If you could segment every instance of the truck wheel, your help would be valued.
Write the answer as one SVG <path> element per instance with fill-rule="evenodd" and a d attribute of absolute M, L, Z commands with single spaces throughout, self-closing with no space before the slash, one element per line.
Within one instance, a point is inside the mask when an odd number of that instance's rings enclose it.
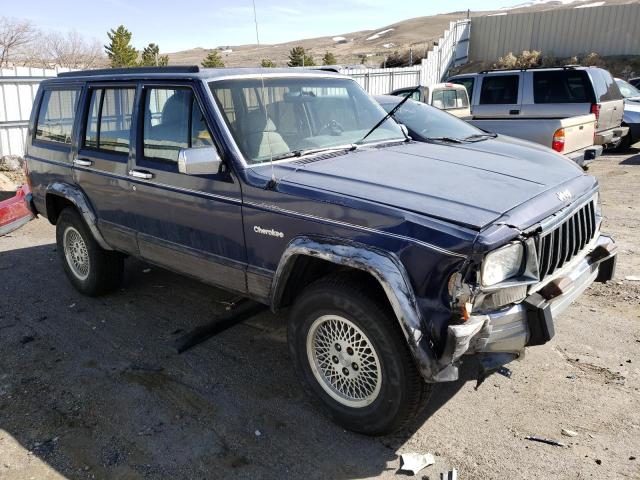
<path fill-rule="evenodd" d="M 318 398 L 334 421 L 349 430 L 370 435 L 388 434 L 401 428 L 421 411 L 430 396 L 431 385 L 424 381 L 417 370 L 395 317 L 388 306 L 366 292 L 367 283 L 342 275 L 321 279 L 305 289 L 295 302 L 288 323 L 288 344 L 296 371 L 307 393 Z"/>
<path fill-rule="evenodd" d="M 124 267 L 124 260 L 122 255 L 116 252 L 106 251 L 100 247 L 79 214 L 74 208 L 68 207 L 61 212 L 56 223 L 56 235 L 57 247 L 66 275 L 77 290 L 86 295 L 95 296 L 110 292 L 118 288 L 121 284 Z"/>

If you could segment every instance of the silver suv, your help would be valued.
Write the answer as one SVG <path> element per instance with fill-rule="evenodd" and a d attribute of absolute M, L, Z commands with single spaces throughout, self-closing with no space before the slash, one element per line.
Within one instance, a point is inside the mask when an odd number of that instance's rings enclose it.
<path fill-rule="evenodd" d="M 595 144 L 610 147 L 616 147 L 629 130 L 621 125 L 624 107 L 623 97 L 609 71 L 595 67 L 567 66 L 559 68 L 539 68 L 515 70 L 501 70 L 485 71 L 475 74 L 465 74 L 452 77 L 446 81 L 464 85 L 468 91 L 472 106 L 472 116 L 476 119 L 499 118 L 565 118 L 592 113 L 596 115 L 597 121 Z"/>

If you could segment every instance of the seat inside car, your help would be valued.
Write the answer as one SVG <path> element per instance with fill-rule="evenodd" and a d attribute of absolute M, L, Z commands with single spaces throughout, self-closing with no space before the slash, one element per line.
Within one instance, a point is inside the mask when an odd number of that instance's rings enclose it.
<path fill-rule="evenodd" d="M 248 113 L 244 119 L 240 124 L 243 132 L 243 140 L 246 151 L 251 158 L 258 159 L 262 159 L 267 158 L 272 155 L 277 155 L 289 152 L 289 147 L 282 137 L 278 132 L 274 123 L 264 112 L 258 109 Z"/>

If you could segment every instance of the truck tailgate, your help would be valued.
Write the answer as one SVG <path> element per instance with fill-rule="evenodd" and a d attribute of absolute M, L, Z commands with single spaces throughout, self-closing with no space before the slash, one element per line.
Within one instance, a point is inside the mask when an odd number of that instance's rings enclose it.
<path fill-rule="evenodd" d="M 561 126 L 564 130 L 565 136 L 565 144 L 564 153 L 569 153 L 587 148 L 593 145 L 596 126 L 596 119 L 594 114 L 584 115 L 566 118 L 561 120 Z"/>

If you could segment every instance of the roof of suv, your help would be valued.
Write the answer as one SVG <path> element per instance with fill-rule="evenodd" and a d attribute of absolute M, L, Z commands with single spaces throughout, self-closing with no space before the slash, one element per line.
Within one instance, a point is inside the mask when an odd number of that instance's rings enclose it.
<path fill-rule="evenodd" d="M 203 68 L 196 66 L 169 66 L 165 67 L 138 67 L 91 70 L 83 70 L 60 73 L 57 78 L 62 79 L 77 79 L 81 80 L 92 79 L 131 79 L 154 78 L 192 78 L 211 79 L 232 77 L 253 76 L 262 74 L 271 76 L 276 75 L 306 74 L 328 76 L 336 75 L 335 69 L 303 69 L 281 68 Z"/>

